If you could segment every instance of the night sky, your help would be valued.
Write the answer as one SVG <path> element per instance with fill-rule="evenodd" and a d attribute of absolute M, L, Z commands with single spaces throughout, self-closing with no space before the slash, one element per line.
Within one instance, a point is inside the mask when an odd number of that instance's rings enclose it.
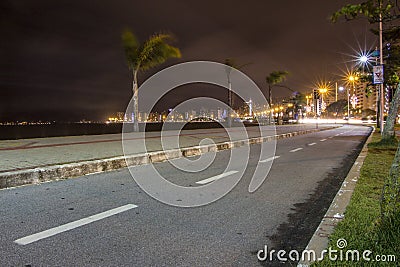
<path fill-rule="evenodd" d="M 177 38 L 175 45 L 181 49 L 183 57 L 178 60 L 170 60 L 161 67 L 192 60 L 208 60 L 221 62 L 230 57 L 241 63 L 253 63 L 243 69 L 262 89 L 266 89 L 265 76 L 273 70 L 288 70 L 291 74 L 285 84 L 300 92 L 308 92 L 318 80 L 333 78 L 347 68 L 345 64 L 350 58 L 345 54 L 354 54 L 353 49 L 376 46 L 376 38 L 369 33 L 370 25 L 364 20 L 332 24 L 328 18 L 336 10 L 347 3 L 360 1 L 283 0 L 277 1 L 220 1 L 216 0 L 188 1 L 170 0 L 166 1 L 102 0 L 91 1 L 85 0 L 36 0 L 32 1 L 0 0 L 0 121 L 23 120 L 103 120 L 117 111 L 124 111 L 131 96 L 131 74 L 127 67 L 120 39 L 122 30 L 129 27 L 142 41 L 154 32 L 165 31 L 173 33 Z M 198 95 L 205 95 L 213 91 L 204 86 L 189 88 L 169 97 L 171 102 Z M 277 87 L 274 91 L 275 96 L 288 96 L 291 92 Z M 161 68 L 157 68 L 141 75 L 141 81 Z"/>

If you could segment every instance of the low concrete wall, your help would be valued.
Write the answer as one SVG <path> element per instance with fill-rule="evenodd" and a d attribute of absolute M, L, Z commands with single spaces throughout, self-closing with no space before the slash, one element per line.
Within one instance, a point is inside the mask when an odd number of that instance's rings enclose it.
<path fill-rule="evenodd" d="M 0 173 L 0 188 L 5 188 L 31 184 L 36 184 L 49 181 L 53 181 L 77 177 L 89 174 L 114 170 L 129 166 L 133 166 L 165 161 L 169 159 L 184 157 L 196 156 L 213 151 L 220 151 L 253 144 L 258 144 L 269 141 L 279 139 L 331 129 L 338 127 L 330 127 L 330 128 L 306 130 L 272 136 L 250 138 L 250 139 L 227 142 L 202 146 L 197 146 L 186 148 L 152 152 L 143 154 L 131 155 L 124 157 L 118 157 L 80 162 L 36 168 L 32 169 L 15 171 Z"/>
<path fill-rule="evenodd" d="M 69 136 L 89 135 L 112 134 L 122 133 L 123 123 L 112 123 L 108 124 L 104 123 L 55 123 L 51 124 L 31 125 L 0 125 L 0 140 L 7 140 L 50 137 Z M 157 123 L 139 123 L 140 131 L 152 132 L 153 131 L 161 131 L 164 126 L 164 130 L 177 130 L 182 128 L 185 130 L 204 129 L 217 128 L 222 128 L 223 126 L 217 122 L 192 122 L 188 123 L 180 122 L 173 122 L 161 123 L 155 122 Z M 249 123 L 245 123 L 245 126 L 254 126 L 257 124 Z M 237 122 L 233 123 L 233 127 L 242 125 Z"/>

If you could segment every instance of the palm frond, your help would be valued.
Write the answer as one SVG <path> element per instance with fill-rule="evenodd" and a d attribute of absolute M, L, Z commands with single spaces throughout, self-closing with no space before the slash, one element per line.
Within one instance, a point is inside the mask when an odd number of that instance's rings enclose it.
<path fill-rule="evenodd" d="M 140 62 L 140 67 L 143 71 L 163 63 L 170 58 L 178 58 L 182 56 L 179 49 L 169 44 L 171 42 L 174 40 L 171 34 L 155 34 L 148 39 L 143 45 L 140 50 L 139 60 Z"/>
<path fill-rule="evenodd" d="M 224 64 L 228 66 L 233 68 L 237 68 L 237 66 L 236 61 L 232 58 L 227 58 L 226 57 L 225 62 Z"/>
<path fill-rule="evenodd" d="M 287 75 L 289 75 L 289 72 L 285 71 L 274 71 L 270 73 L 269 76 L 266 77 L 266 80 L 267 84 L 274 85 L 283 82 L 286 78 Z"/>
<path fill-rule="evenodd" d="M 124 49 L 127 62 L 130 69 L 136 69 L 137 66 L 139 61 L 139 46 L 140 46 L 138 41 L 134 34 L 129 30 L 128 29 L 123 32 L 121 37 L 122 41 L 122 44 Z"/>

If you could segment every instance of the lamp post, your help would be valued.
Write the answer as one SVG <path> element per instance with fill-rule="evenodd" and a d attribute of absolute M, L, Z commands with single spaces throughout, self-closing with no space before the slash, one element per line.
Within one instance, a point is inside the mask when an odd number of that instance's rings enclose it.
<path fill-rule="evenodd" d="M 350 96 L 349 89 L 347 86 L 347 115 L 348 119 L 347 121 L 349 124 L 350 118 Z"/>
<path fill-rule="evenodd" d="M 350 106 L 348 105 L 350 105 L 349 101 L 350 103 L 349 96 L 349 91 L 348 86 L 346 91 L 347 95 L 347 111 L 348 121 L 349 123 L 349 118 Z M 338 90 L 341 92 L 346 89 L 342 86 L 341 86 L 337 88 L 339 89 Z"/>
<path fill-rule="evenodd" d="M 338 89 L 341 93 L 344 89 L 344 87 L 343 86 L 339 86 Z"/>
<path fill-rule="evenodd" d="M 338 100 L 338 84 L 339 83 L 335 82 L 335 102 L 339 101 Z"/>
<path fill-rule="evenodd" d="M 350 76 L 349 74 L 348 81 L 352 83 L 353 87 L 353 92 L 352 92 L 354 96 L 355 86 L 355 82 L 358 81 L 358 76 L 356 76 L 352 74 Z M 348 91 L 347 89 L 348 97 L 348 123 L 350 119 L 350 95 L 349 90 L 347 87 Z"/>
<path fill-rule="evenodd" d="M 310 106 L 310 100 L 312 99 L 312 95 L 306 95 L 306 98 L 307 106 Z"/>
<path fill-rule="evenodd" d="M 364 71 L 365 64 L 366 65 L 370 64 L 371 59 L 374 59 L 375 63 L 375 65 L 378 65 L 378 57 L 379 59 L 380 65 L 383 65 L 382 48 L 382 18 L 380 13 L 380 17 L 379 30 L 379 35 L 380 49 L 370 53 L 364 52 L 366 53 L 361 54 L 359 58 L 358 59 L 359 63 L 363 68 L 363 73 Z M 376 91 L 376 119 L 377 117 L 376 126 L 378 128 L 383 128 L 383 116 L 382 107 L 384 100 L 382 97 L 383 87 L 383 83 L 380 83 L 379 86 Z"/>
<path fill-rule="evenodd" d="M 232 127 L 232 120 L 231 113 L 232 115 L 231 109 L 233 108 L 232 105 L 232 93 L 231 76 L 231 72 L 233 68 L 232 66 L 233 66 L 232 62 L 227 59 L 225 63 L 225 70 L 227 75 L 228 87 L 228 101 L 227 120 L 227 127 L 230 128 Z"/>
<path fill-rule="evenodd" d="M 319 91 L 321 95 L 321 111 L 323 111 L 323 107 L 322 109 L 324 102 L 324 93 L 325 95 L 328 91 L 328 89 L 326 88 L 319 88 Z"/>
<path fill-rule="evenodd" d="M 383 134 L 384 120 L 384 85 L 382 82 L 380 85 L 380 129 L 381 135 Z M 380 47 L 379 51 L 380 55 L 380 64 L 382 67 L 383 63 L 383 29 L 382 12 L 380 11 L 379 16 L 379 41 Z M 382 9 L 382 1 L 380 1 L 380 9 L 381 11 Z"/>
<path fill-rule="evenodd" d="M 336 83 L 335 81 L 335 100 L 337 103 L 339 96 L 339 92 L 341 92 L 345 89 L 344 88 L 343 86 L 339 86 L 337 81 Z"/>

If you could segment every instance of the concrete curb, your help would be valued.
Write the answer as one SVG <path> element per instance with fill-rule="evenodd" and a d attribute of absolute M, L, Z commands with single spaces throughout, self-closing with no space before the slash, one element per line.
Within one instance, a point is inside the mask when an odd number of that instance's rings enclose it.
<path fill-rule="evenodd" d="M 202 146 L 196 146 L 178 149 L 163 151 L 158 151 L 128 156 L 122 156 L 110 158 L 94 160 L 35 168 L 31 169 L 0 173 L 0 189 L 3 188 L 13 187 L 31 184 L 37 184 L 50 181 L 54 181 L 77 177 L 90 174 L 114 170 L 127 167 L 159 162 L 182 157 L 188 157 L 200 155 L 209 152 L 215 152 L 253 144 L 259 144 L 264 142 L 317 132 L 337 128 L 341 126 L 337 126 L 319 129 L 305 130 L 271 136 L 258 137 L 247 139 Z"/>
<path fill-rule="evenodd" d="M 338 191 L 329 208 L 309 242 L 305 249 L 314 251 L 316 256 L 320 256 L 323 250 L 328 248 L 329 238 L 337 225 L 345 216 L 345 211 L 350 201 L 360 175 L 360 171 L 368 151 L 367 145 L 371 142 L 375 129 L 371 131 L 371 132 L 361 151 Z M 307 267 L 311 265 L 313 261 L 300 261 L 296 267 Z"/>

